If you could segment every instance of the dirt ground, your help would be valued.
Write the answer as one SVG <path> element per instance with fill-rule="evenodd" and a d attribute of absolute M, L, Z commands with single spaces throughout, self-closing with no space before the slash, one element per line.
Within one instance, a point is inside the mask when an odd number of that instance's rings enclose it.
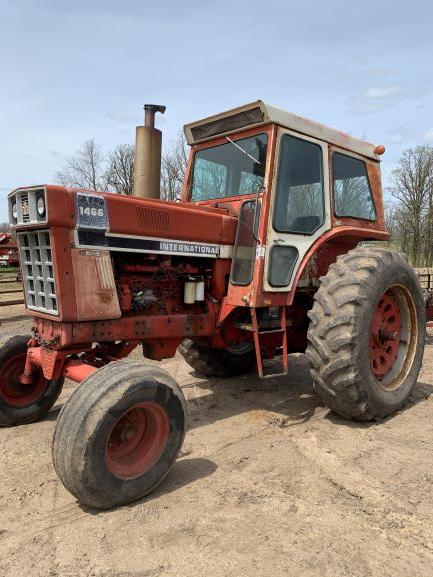
<path fill-rule="evenodd" d="M 189 404 L 189 427 L 182 454 L 167 478 L 152 495 L 132 505 L 105 512 L 82 508 L 58 481 L 51 462 L 51 440 L 58 412 L 74 388 L 68 383 L 57 405 L 43 421 L 27 426 L 0 430 L 0 577 L 64 577 L 87 576 L 108 577 L 207 576 L 265 577 L 428 576 L 433 576 L 433 396 L 433 337 L 429 337 L 419 382 L 407 408 L 381 423 L 356 424 L 339 419 L 323 406 L 314 393 L 303 354 L 291 356 L 289 377 L 261 382 L 253 375 L 229 380 L 202 380 L 178 357 L 160 364 L 181 384 Z M 15 317 L 22 314 L 22 307 L 0 309 L 2 334 L 27 333 L 29 322 Z"/>

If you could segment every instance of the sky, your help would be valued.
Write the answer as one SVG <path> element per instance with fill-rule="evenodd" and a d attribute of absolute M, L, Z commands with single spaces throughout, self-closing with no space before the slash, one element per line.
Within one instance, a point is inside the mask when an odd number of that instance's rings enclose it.
<path fill-rule="evenodd" d="M 0 222 L 7 220 L 6 194 L 18 186 L 55 183 L 55 173 L 85 140 L 92 138 L 105 150 L 134 139 L 135 125 L 142 123 L 144 102 L 167 105 L 166 113 L 157 120 L 166 147 L 184 124 L 259 99 L 386 147 L 382 165 L 384 185 L 389 185 L 391 172 L 403 150 L 421 144 L 433 144 L 433 2 L 429 0 L 382 0 L 375 2 L 363 0 L 212 0 L 160 0 L 156 3 L 143 0 L 0 0 Z"/>

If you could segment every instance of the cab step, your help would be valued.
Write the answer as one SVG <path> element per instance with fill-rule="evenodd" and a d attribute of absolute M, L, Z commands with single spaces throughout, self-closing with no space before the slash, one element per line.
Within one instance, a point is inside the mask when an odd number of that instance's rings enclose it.
<path fill-rule="evenodd" d="M 272 378 L 287 375 L 288 371 L 287 333 L 286 330 L 286 306 L 278 307 L 279 311 L 279 328 L 265 329 L 260 330 L 258 322 L 256 310 L 255 308 L 251 308 L 252 329 L 256 356 L 257 366 L 259 378 L 264 379 Z M 282 362 L 282 371 L 280 372 L 264 374 L 263 362 L 260 338 L 261 335 L 267 335 L 270 334 L 281 334 Z"/>

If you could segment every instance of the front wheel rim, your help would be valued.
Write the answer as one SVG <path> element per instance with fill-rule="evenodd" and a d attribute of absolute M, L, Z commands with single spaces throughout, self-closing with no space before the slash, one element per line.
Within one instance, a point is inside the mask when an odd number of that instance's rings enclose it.
<path fill-rule="evenodd" d="M 36 368 L 33 378 L 32 383 L 28 385 L 20 383 L 20 377 L 24 369 L 26 358 L 26 351 L 12 356 L 1 365 L 0 372 L 0 397 L 11 407 L 23 408 L 33 404 L 43 396 L 48 386 L 48 382 L 43 376 L 40 370 Z"/>
<path fill-rule="evenodd" d="M 370 326 L 370 337 L 369 346 L 371 371 L 375 379 L 381 388 L 387 391 L 394 390 L 400 387 L 405 381 L 414 359 L 418 337 L 418 316 L 413 298 L 409 290 L 401 285 L 392 285 L 381 297 L 372 318 Z"/>
<path fill-rule="evenodd" d="M 163 407 L 153 402 L 144 402 L 130 408 L 122 414 L 113 427 L 108 437 L 105 449 L 105 459 L 107 467 L 114 476 L 123 479 L 132 479 L 140 476 L 147 472 L 157 462 L 167 445 L 169 434 L 169 418 Z"/>

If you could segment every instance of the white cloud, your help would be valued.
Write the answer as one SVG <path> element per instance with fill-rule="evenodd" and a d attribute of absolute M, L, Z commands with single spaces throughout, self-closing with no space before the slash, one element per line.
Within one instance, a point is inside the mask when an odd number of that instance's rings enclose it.
<path fill-rule="evenodd" d="M 424 137 L 426 140 L 433 141 L 433 128 L 432 128 L 425 133 Z"/>
<path fill-rule="evenodd" d="M 123 123 L 132 124 L 136 124 L 140 122 L 140 118 L 136 115 L 134 115 L 118 112 L 107 112 L 106 117 L 116 122 Z"/>
<path fill-rule="evenodd" d="M 392 86 L 378 87 L 372 87 L 368 89 L 362 94 L 362 98 L 369 100 L 377 100 L 389 97 L 389 96 L 397 94 L 403 92 L 403 87 L 400 85 L 390 85 Z"/>
<path fill-rule="evenodd" d="M 399 144 L 403 142 L 404 140 L 404 135 L 398 132 L 394 132 L 390 137 L 389 139 L 389 143 L 392 144 Z"/>
<path fill-rule="evenodd" d="M 376 85 L 365 88 L 358 94 L 354 94 L 347 100 L 349 105 L 349 111 L 356 114 L 366 114 L 381 111 L 390 108 L 399 102 L 410 97 L 414 101 L 418 96 L 415 89 L 410 89 L 404 85 L 400 84 L 390 84 L 388 85 Z"/>
<path fill-rule="evenodd" d="M 404 126 L 397 126 L 386 131 L 389 136 L 388 140 L 387 138 L 387 143 L 392 144 L 400 144 L 409 139 L 413 135 L 413 131 L 411 128 Z"/>

